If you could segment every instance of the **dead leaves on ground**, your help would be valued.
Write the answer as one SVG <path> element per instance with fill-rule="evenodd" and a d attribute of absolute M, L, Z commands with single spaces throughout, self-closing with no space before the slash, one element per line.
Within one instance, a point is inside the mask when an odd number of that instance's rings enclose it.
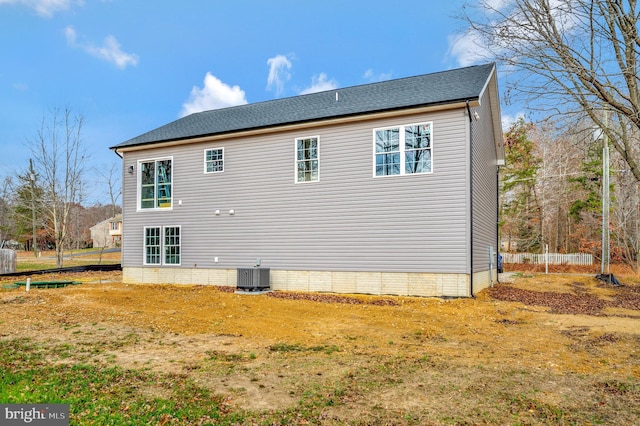
<path fill-rule="evenodd" d="M 507 285 L 500 285 L 489 289 L 489 295 L 496 300 L 518 302 L 528 305 L 549 307 L 551 313 L 602 316 L 608 315 L 603 312 L 605 308 L 620 308 L 634 310 L 640 310 L 640 287 L 632 286 L 613 287 L 616 295 L 610 300 L 605 300 L 589 292 L 586 286 L 582 283 L 572 283 L 573 293 L 543 292 L 519 288 Z"/>

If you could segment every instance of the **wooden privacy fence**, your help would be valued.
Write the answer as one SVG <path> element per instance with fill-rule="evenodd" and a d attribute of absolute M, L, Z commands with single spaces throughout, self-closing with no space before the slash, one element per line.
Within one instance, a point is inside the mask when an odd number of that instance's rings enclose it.
<path fill-rule="evenodd" d="M 11 273 L 16 272 L 17 264 L 17 258 L 16 251 L 8 249 L 0 249 L 0 274 Z"/>
<path fill-rule="evenodd" d="M 547 260 L 546 256 L 548 256 L 548 264 L 561 265 L 565 264 L 572 265 L 593 265 L 593 255 L 586 253 L 572 253 L 568 254 L 554 253 L 543 254 L 529 253 L 500 253 L 503 257 L 503 263 L 515 263 L 546 264 Z"/>

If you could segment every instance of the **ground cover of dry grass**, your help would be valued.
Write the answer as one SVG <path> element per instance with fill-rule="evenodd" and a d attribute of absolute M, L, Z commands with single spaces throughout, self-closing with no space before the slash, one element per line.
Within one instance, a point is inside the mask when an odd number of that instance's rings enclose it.
<path fill-rule="evenodd" d="M 3 289 L 0 293 L 0 343 L 5 350 L 35 348 L 44 356 L 38 367 L 88 365 L 99 368 L 115 367 L 151 375 L 152 379 L 141 380 L 114 410 L 125 416 L 133 404 L 126 398 L 149 401 L 173 399 L 173 387 L 186 381 L 195 389 L 203 389 L 219 402 L 214 422 L 205 414 L 158 412 L 152 424 L 452 424 L 634 424 L 640 416 L 640 285 L 628 279 L 621 288 L 604 284 L 589 276 L 518 273 L 509 284 L 500 284 L 472 299 L 450 299 L 276 292 L 258 295 L 235 294 L 234 289 L 203 286 L 121 284 L 121 274 L 92 272 L 73 275 L 84 284 L 49 290 Z M 76 424 L 92 424 L 94 412 L 78 401 L 72 411 Z M 25 369 L 27 365 L 3 365 L 6 369 Z M 58 275 L 37 280 L 68 278 Z"/>

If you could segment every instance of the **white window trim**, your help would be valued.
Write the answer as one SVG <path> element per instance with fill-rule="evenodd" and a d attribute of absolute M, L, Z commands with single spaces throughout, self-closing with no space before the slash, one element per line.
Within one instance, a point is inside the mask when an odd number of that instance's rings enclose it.
<path fill-rule="evenodd" d="M 182 258 L 182 234 L 181 225 L 168 225 L 166 226 L 162 226 L 161 254 L 162 258 L 162 265 L 175 267 L 176 266 L 181 266 Z M 177 228 L 179 231 L 179 242 L 178 246 L 180 251 L 179 258 L 179 263 L 166 263 L 165 242 L 165 233 L 167 228 Z"/>
<path fill-rule="evenodd" d="M 162 247 L 163 233 L 162 226 L 143 226 L 143 236 L 142 234 L 143 241 L 143 265 L 158 266 L 162 265 Z M 160 254 L 159 252 L 160 258 L 160 263 L 147 263 L 147 256 L 146 233 L 147 229 L 151 229 L 152 228 L 160 228 Z"/>
<path fill-rule="evenodd" d="M 403 176 L 416 176 L 433 174 L 434 170 L 434 128 L 433 121 L 422 121 L 420 122 L 387 126 L 372 129 L 372 151 L 373 155 L 372 162 L 373 169 L 372 172 L 374 178 L 389 178 Z M 427 123 L 431 129 L 431 139 L 430 143 L 431 159 L 431 168 L 429 172 L 413 173 L 405 173 L 405 166 L 406 162 L 405 157 L 405 135 L 404 129 L 409 126 L 426 125 Z M 400 146 L 400 174 L 390 175 L 376 175 L 376 131 L 399 128 L 400 138 L 399 142 Z"/>
<path fill-rule="evenodd" d="M 168 225 L 164 226 L 143 226 L 143 266 L 181 266 L 182 258 L 182 234 L 181 225 Z M 165 228 L 178 228 L 179 232 L 180 244 L 179 243 L 180 251 L 180 263 L 166 263 L 165 252 Z M 160 259 L 159 263 L 147 263 L 146 242 L 146 230 L 152 228 L 159 228 L 160 232 L 160 254 L 159 252 Z"/>
<path fill-rule="evenodd" d="M 203 168 L 204 174 L 210 174 L 223 173 L 225 169 L 225 162 L 224 147 L 217 147 L 215 148 L 208 148 L 204 149 L 203 156 Z M 207 151 L 211 151 L 212 150 L 222 150 L 222 157 L 223 167 L 221 171 L 210 171 L 212 172 L 207 171 Z"/>
<path fill-rule="evenodd" d="M 137 199 L 136 203 L 137 207 L 137 212 L 154 211 L 169 211 L 173 210 L 174 205 L 175 173 L 175 164 L 173 156 L 167 156 L 163 157 L 159 157 L 155 158 L 143 159 L 137 161 L 136 178 L 136 195 Z M 171 160 L 172 177 L 171 182 L 171 207 L 163 207 L 143 208 L 141 206 L 141 179 L 142 175 L 141 170 L 141 164 L 147 162 L 156 161 L 161 161 L 164 160 Z"/>
<path fill-rule="evenodd" d="M 309 184 L 316 183 L 320 181 L 320 158 L 321 154 L 320 149 L 321 149 L 320 136 L 318 135 L 311 136 L 297 137 L 294 140 L 294 182 L 297 184 Z M 297 169 L 298 165 L 297 153 L 298 155 L 297 147 L 298 141 L 302 139 L 313 139 L 314 137 L 317 141 L 317 155 L 318 169 L 317 173 L 318 177 L 317 180 L 305 181 L 298 181 L 298 171 Z"/>

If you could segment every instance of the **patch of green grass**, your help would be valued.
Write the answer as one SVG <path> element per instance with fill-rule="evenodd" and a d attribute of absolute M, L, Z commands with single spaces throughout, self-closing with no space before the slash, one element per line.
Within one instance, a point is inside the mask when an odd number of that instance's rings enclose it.
<path fill-rule="evenodd" d="M 277 343 L 271 346 L 270 345 L 269 350 L 273 352 L 299 352 L 304 351 L 304 347 L 300 344 Z"/>
<path fill-rule="evenodd" d="M 21 259 L 17 262 L 16 271 L 19 272 L 53 269 L 57 268 L 55 259 L 45 259 L 41 258 L 35 259 Z M 65 259 L 63 267 L 84 266 L 84 265 L 97 263 L 96 259 L 90 258 L 85 259 L 81 258 L 76 259 Z M 102 259 L 102 264 L 116 264 L 120 263 L 120 260 L 116 260 Z"/>
<path fill-rule="evenodd" d="M 600 383 L 596 386 L 606 393 L 614 395 L 633 394 L 640 394 L 640 385 L 634 383 L 630 383 L 617 380 L 609 380 L 605 382 Z"/>
<path fill-rule="evenodd" d="M 531 417 L 546 424 L 560 424 L 566 422 L 564 410 L 560 407 L 546 403 L 540 401 L 527 395 L 521 394 L 517 394 L 508 399 L 509 411 L 513 416 L 516 419 Z"/>
<path fill-rule="evenodd" d="M 127 425 L 170 423 L 175 424 L 232 424 L 242 419 L 243 413 L 229 414 L 224 410 L 222 398 L 214 395 L 207 389 L 197 386 L 185 375 L 166 375 L 137 370 L 89 365 L 45 364 L 44 357 L 53 355 L 62 345 L 48 350 L 25 340 L 0 341 L 0 366 L 3 372 L 0 376 L 0 403 L 61 403 L 70 405 L 70 416 L 73 424 Z M 151 389 L 163 388 L 162 396 L 153 396 Z"/>
<path fill-rule="evenodd" d="M 7 403 L 63 403 L 70 404 L 70 414 L 74 423 L 113 424 L 152 424 L 169 415 L 186 423 L 220 419 L 220 399 L 210 394 L 208 390 L 196 386 L 186 380 L 178 378 L 170 380 L 171 392 L 169 396 L 150 398 L 139 391 L 157 383 L 159 377 L 149 373 L 112 367 L 104 368 L 86 365 L 62 365 L 8 372 L 4 375 L 0 392 L 0 400 Z"/>
<path fill-rule="evenodd" d="M 228 362 L 239 362 L 244 360 L 245 358 L 242 354 L 226 353 L 213 350 L 205 351 L 205 353 L 209 356 L 209 360 L 215 361 Z"/>
<path fill-rule="evenodd" d="M 25 338 L 21 338 L 8 341 L 0 341 L 0 366 L 7 369 L 14 368 L 18 368 L 26 366 L 36 366 L 41 365 L 44 361 L 45 355 L 45 351 Z"/>
<path fill-rule="evenodd" d="M 280 352 L 284 353 L 289 352 L 323 352 L 329 354 L 340 351 L 339 347 L 335 345 L 327 345 L 305 346 L 298 343 L 294 344 L 282 343 L 276 343 L 278 344 L 271 345 L 268 349 L 272 352 Z"/>
<path fill-rule="evenodd" d="M 519 272 L 517 272 L 513 274 L 514 277 L 519 278 L 532 278 L 536 276 L 534 274 Z"/>

